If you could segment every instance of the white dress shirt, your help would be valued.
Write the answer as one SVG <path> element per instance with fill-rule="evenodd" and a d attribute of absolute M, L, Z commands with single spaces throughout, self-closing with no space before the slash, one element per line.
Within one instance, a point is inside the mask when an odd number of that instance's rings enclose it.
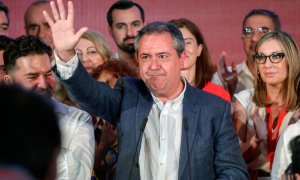
<path fill-rule="evenodd" d="M 69 179 L 70 180 L 90 180 L 94 161 L 94 149 L 95 143 L 94 134 L 91 117 L 88 113 L 75 107 L 70 106 L 60 103 L 56 99 L 52 98 L 56 113 L 59 119 L 59 126 L 61 131 L 62 139 L 62 146 L 60 154 L 57 160 L 57 175 L 56 179 L 63 180 Z"/>
<path fill-rule="evenodd" d="M 291 156 L 292 156 L 291 152 L 289 148 L 289 144 L 292 139 L 299 135 L 300 135 L 300 121 L 297 121 L 297 123 L 291 125 L 286 128 L 280 137 L 276 146 L 275 154 L 272 168 L 271 175 L 272 180 L 280 180 L 282 175 L 283 175 L 287 167 L 291 162 Z"/>
<path fill-rule="evenodd" d="M 179 164 L 180 150 L 182 130 L 182 103 L 184 95 L 185 89 L 183 91 L 176 99 L 167 101 L 165 104 L 159 99 L 152 94 L 155 103 L 153 105 L 149 115 L 148 119 L 142 139 L 140 154 L 139 159 L 140 174 L 142 180 L 150 180 L 154 179 L 159 180 L 178 180 Z M 182 81 L 187 82 L 183 79 L 182 77 Z"/>

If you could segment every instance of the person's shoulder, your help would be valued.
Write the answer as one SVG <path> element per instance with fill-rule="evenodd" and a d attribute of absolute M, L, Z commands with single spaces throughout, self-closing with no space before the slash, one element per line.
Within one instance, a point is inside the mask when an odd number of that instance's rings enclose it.
<path fill-rule="evenodd" d="M 238 74 L 242 72 L 246 67 L 247 69 L 247 65 L 246 60 L 243 60 L 243 61 L 238 64 L 237 63 L 236 69 L 237 67 L 237 72 Z"/>
<path fill-rule="evenodd" d="M 64 119 L 68 119 L 74 121 L 85 123 L 91 121 L 91 117 L 89 113 L 83 110 L 73 106 L 67 105 L 63 103 L 57 101 L 56 99 L 52 98 L 54 103 L 55 103 L 55 110 L 57 114 L 62 115 L 61 117 L 64 117 Z"/>
<path fill-rule="evenodd" d="M 218 96 L 225 100 L 229 102 L 231 102 L 230 94 L 221 86 L 217 84 L 210 82 L 208 82 L 203 88 L 203 90 Z"/>
<path fill-rule="evenodd" d="M 254 94 L 254 88 L 248 88 L 250 89 L 245 89 L 235 94 L 237 96 L 250 96 Z"/>
<path fill-rule="evenodd" d="M 284 131 L 283 135 L 286 139 L 287 138 L 291 139 L 291 137 L 296 137 L 294 136 L 300 135 L 300 121 L 297 121 L 297 122 L 286 127 L 286 129 Z"/>
<path fill-rule="evenodd" d="M 140 90 L 147 90 L 147 88 L 143 80 L 140 79 L 135 77 L 122 77 L 118 80 L 120 85 L 121 82 L 122 86 L 124 86 L 129 87 Z"/>
<path fill-rule="evenodd" d="M 237 100 L 242 104 L 242 106 L 246 108 L 247 107 L 251 104 L 253 95 L 254 95 L 254 88 L 249 88 L 251 89 L 246 89 L 239 92 L 235 94 L 234 95 L 234 96 L 236 99 Z"/>
<path fill-rule="evenodd" d="M 228 102 L 219 96 L 216 95 L 206 91 L 204 91 L 198 88 L 193 87 L 189 87 L 191 88 L 187 91 L 186 96 L 187 96 L 191 97 L 188 99 L 193 99 L 195 101 L 199 101 L 196 103 L 202 104 L 206 106 L 213 106 L 218 105 L 216 106 L 228 104 Z"/>
<path fill-rule="evenodd" d="M 280 137 L 282 139 L 283 145 L 284 143 L 287 147 L 288 146 L 291 140 L 297 136 L 300 135 L 300 121 L 297 122 L 286 127 Z"/>

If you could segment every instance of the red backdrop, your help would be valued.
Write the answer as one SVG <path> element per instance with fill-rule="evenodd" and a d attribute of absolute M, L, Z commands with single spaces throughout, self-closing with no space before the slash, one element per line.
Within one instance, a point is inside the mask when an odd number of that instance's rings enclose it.
<path fill-rule="evenodd" d="M 275 11 L 281 18 L 283 30 L 290 33 L 299 45 L 300 43 L 300 13 L 299 9 L 300 5 L 300 0 L 258 0 L 254 1 L 250 0 L 242 0 L 240 1 L 234 0 L 167 0 L 134 0 L 143 6 L 145 11 L 146 22 L 159 21 L 167 21 L 176 18 L 184 17 L 193 21 L 199 26 L 205 37 L 209 47 L 214 63 L 218 61 L 219 55 L 223 50 L 227 52 L 228 56 L 228 62 L 235 61 L 240 62 L 245 56 L 242 46 L 241 37 L 241 24 L 245 14 L 254 8 L 265 8 Z M 92 29 L 98 30 L 104 34 L 114 50 L 116 49 L 114 43 L 107 30 L 106 15 L 107 10 L 114 1 L 102 0 L 74 0 L 75 8 L 75 23 L 76 27 L 86 26 Z M 16 37 L 25 33 L 24 28 L 23 16 L 26 8 L 34 0 L 2 0 L 10 9 L 11 24 L 9 32 L 11 37 Z"/>

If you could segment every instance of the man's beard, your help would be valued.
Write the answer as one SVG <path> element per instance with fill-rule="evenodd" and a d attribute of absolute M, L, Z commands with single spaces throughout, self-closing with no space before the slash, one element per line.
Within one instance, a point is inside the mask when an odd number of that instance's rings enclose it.
<path fill-rule="evenodd" d="M 118 45 L 118 48 L 125 52 L 129 54 L 135 53 L 135 51 L 134 44 L 120 44 L 122 45 Z"/>
<path fill-rule="evenodd" d="M 37 88 L 32 89 L 33 92 L 45 98 L 49 98 L 49 100 L 52 96 L 52 88 L 48 87 L 50 88 L 45 89 L 41 89 Z"/>
<path fill-rule="evenodd" d="M 123 42 L 124 43 L 120 44 L 117 45 L 119 49 L 120 49 L 125 52 L 129 54 L 135 53 L 135 51 L 134 44 L 126 44 L 125 41 L 129 39 L 134 39 L 134 37 L 126 37 L 123 41 Z"/>

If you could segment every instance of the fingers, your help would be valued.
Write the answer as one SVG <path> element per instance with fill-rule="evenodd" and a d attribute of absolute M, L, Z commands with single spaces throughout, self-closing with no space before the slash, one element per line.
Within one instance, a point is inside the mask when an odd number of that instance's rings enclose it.
<path fill-rule="evenodd" d="M 237 74 L 237 66 L 235 61 L 233 61 L 231 65 L 232 68 L 232 72 L 235 74 Z"/>
<path fill-rule="evenodd" d="M 46 12 L 44 9 L 43 14 L 46 20 L 50 27 L 52 27 L 54 24 L 54 22 L 47 12 L 47 10 Z"/>
<path fill-rule="evenodd" d="M 226 58 L 226 53 L 223 51 L 220 55 L 220 60 L 218 61 L 222 64 L 219 64 L 225 69 L 227 69 L 226 61 L 225 58 L 226 60 L 225 56 Z"/>
<path fill-rule="evenodd" d="M 66 18 L 66 13 L 63 2 L 62 0 L 57 0 L 58 10 L 57 9 L 57 8 L 54 1 L 51 1 L 50 4 L 51 10 L 53 14 L 54 20 L 56 21 L 61 20 L 65 20 Z M 67 3 L 70 4 L 70 3 L 72 4 L 71 2 Z M 73 11 L 72 9 L 72 14 L 73 12 Z M 73 8 L 73 6 L 71 7 Z"/>
<path fill-rule="evenodd" d="M 57 0 L 57 2 L 59 10 L 59 15 L 61 20 L 65 20 L 66 18 L 64 5 L 62 1 L 63 0 Z"/>
<path fill-rule="evenodd" d="M 88 29 L 87 27 L 84 27 L 82 28 L 77 32 L 75 36 L 78 41 L 81 37 Z"/>
<path fill-rule="evenodd" d="M 67 20 L 71 21 L 69 22 L 75 22 L 73 21 L 74 19 L 74 7 L 72 1 L 68 1 L 68 13 Z"/>
<path fill-rule="evenodd" d="M 226 67 L 225 57 L 224 56 L 220 56 L 219 65 L 219 67 L 223 68 L 227 68 Z"/>
<path fill-rule="evenodd" d="M 51 9 L 53 16 L 54 20 L 57 21 L 60 19 L 59 14 L 55 5 L 54 1 L 51 1 L 50 4 Z"/>

